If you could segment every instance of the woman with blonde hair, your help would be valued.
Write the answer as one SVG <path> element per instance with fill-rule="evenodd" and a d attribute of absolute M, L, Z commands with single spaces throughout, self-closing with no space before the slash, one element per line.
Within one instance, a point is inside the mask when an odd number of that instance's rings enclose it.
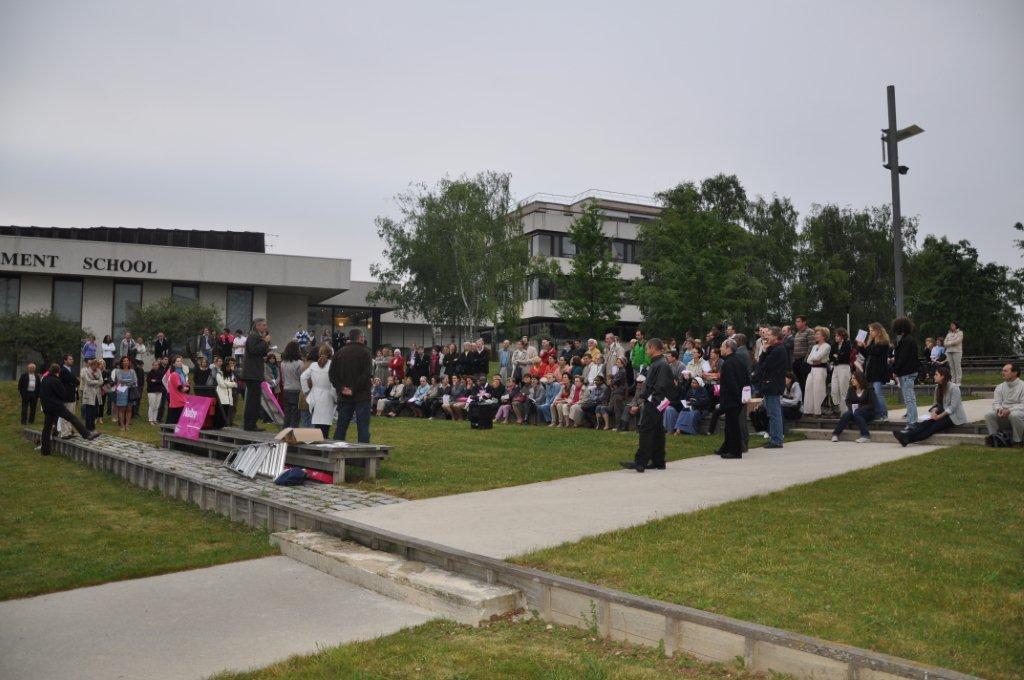
<path fill-rule="evenodd" d="M 803 404 L 803 413 L 810 415 L 821 415 L 821 406 L 827 395 L 827 367 L 832 347 L 827 343 L 830 333 L 828 328 L 820 326 L 813 331 L 814 344 L 810 348 L 805 360 L 809 367 L 809 373 L 805 385 L 805 398 Z"/>

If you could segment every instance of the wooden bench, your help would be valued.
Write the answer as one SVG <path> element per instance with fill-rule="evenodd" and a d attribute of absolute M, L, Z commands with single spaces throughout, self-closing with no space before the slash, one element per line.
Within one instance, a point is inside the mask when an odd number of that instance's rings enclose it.
<path fill-rule="evenodd" d="M 335 485 L 346 482 L 345 466 L 349 464 L 360 466 L 364 471 L 363 477 L 367 480 L 376 480 L 380 464 L 389 457 L 390 447 L 386 445 L 364 444 L 350 444 L 345 447 L 322 447 L 310 442 L 310 444 L 289 444 L 286 459 L 287 464 L 332 473 Z M 252 432 L 237 428 L 228 428 L 201 430 L 199 439 L 195 440 L 173 436 L 174 425 L 162 424 L 164 448 L 182 450 L 194 449 L 205 451 L 211 459 L 215 453 L 225 455 L 240 446 L 274 439 L 275 432 Z"/>

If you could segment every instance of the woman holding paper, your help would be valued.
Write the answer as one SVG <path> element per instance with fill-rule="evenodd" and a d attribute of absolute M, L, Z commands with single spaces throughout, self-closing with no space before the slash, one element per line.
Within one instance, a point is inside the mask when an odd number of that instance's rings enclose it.
<path fill-rule="evenodd" d="M 300 384 L 310 411 L 312 424 L 321 430 L 325 439 L 329 437 L 329 428 L 336 411 L 337 397 L 329 376 L 330 365 L 333 352 L 329 345 L 321 345 L 317 362 L 310 365 L 300 376 Z"/>

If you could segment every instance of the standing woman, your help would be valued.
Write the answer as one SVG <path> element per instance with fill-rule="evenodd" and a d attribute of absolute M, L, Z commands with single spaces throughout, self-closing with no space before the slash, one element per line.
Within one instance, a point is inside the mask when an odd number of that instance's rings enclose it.
<path fill-rule="evenodd" d="M 805 358 L 809 368 L 809 372 L 806 382 L 806 393 L 803 405 L 803 413 L 810 415 L 821 415 L 821 405 L 827 395 L 827 366 L 831 350 L 830 346 L 827 342 L 829 331 L 826 327 L 817 327 L 813 333 L 814 342 Z"/>
<path fill-rule="evenodd" d="M 924 440 L 937 433 L 957 425 L 967 424 L 967 416 L 961 400 L 960 387 L 951 381 L 951 369 L 945 365 L 940 365 L 935 369 L 934 378 L 936 384 L 935 403 L 929 410 L 929 418 L 919 423 L 908 431 L 894 431 L 894 436 L 904 447 L 911 443 Z"/>
<path fill-rule="evenodd" d="M 950 325 L 949 331 L 945 337 L 944 344 L 946 357 L 949 364 L 951 376 L 950 381 L 960 386 L 962 379 L 962 363 L 964 333 L 960 326 L 959 322 L 954 321 Z"/>
<path fill-rule="evenodd" d="M 114 406 L 117 420 L 122 432 L 127 431 L 131 416 L 132 406 L 131 396 L 132 388 L 138 389 L 137 375 L 132 365 L 132 361 L 129 356 L 125 355 L 120 358 L 118 367 L 113 371 L 114 393 Z"/>
<path fill-rule="evenodd" d="M 81 379 L 83 387 L 82 398 L 82 410 L 86 428 L 91 431 L 95 429 L 97 417 L 101 412 L 103 402 L 102 391 L 105 382 L 102 369 L 103 361 L 94 358 L 86 362 L 81 374 Z"/>
<path fill-rule="evenodd" d="M 879 421 L 885 422 L 888 418 L 888 411 L 883 392 L 882 386 L 889 381 L 890 370 L 888 361 L 890 352 L 890 339 L 884 327 L 879 322 L 873 322 L 868 326 L 869 335 L 866 343 L 860 343 L 865 357 L 864 371 L 866 380 L 870 383 L 875 394 L 876 402 L 874 414 Z"/>
<path fill-rule="evenodd" d="M 906 410 L 906 424 L 903 431 L 908 432 L 917 421 L 917 409 L 916 396 L 914 388 L 920 366 L 919 357 L 919 349 L 916 339 L 913 335 L 914 326 L 908 317 L 899 317 L 893 321 L 892 330 L 893 334 L 896 338 L 892 370 L 896 377 Z"/>
<path fill-rule="evenodd" d="M 192 372 L 193 384 L 197 387 L 206 386 L 212 384 L 212 375 L 210 366 L 208 361 L 204 355 L 200 355 L 197 359 L 197 368 Z"/>
<path fill-rule="evenodd" d="M 329 375 L 333 350 L 329 344 L 323 344 L 320 349 L 317 362 L 310 365 L 300 376 L 300 381 L 311 415 L 311 424 L 321 430 L 325 439 L 329 437 L 329 430 L 332 420 L 337 409 L 336 394 Z"/>
<path fill-rule="evenodd" d="M 169 371 L 167 379 L 168 405 L 166 421 L 169 424 L 177 424 L 185 404 L 185 396 L 189 393 L 190 389 L 182 358 L 179 354 L 174 359 L 173 365 Z"/>
<path fill-rule="evenodd" d="M 387 357 L 383 348 L 378 350 L 378 351 L 374 359 L 374 377 L 378 379 L 381 383 L 386 383 L 389 373 L 389 357 Z"/>
<path fill-rule="evenodd" d="M 406 369 L 406 362 L 402 354 L 400 349 L 396 348 L 393 352 L 392 357 L 388 365 L 390 375 L 394 377 L 397 382 L 401 382 L 404 380 Z"/>
<path fill-rule="evenodd" d="M 735 353 L 736 343 L 731 339 L 726 339 L 719 349 L 724 358 L 719 379 L 720 388 L 719 406 L 725 418 L 725 434 L 724 441 L 718 452 L 723 459 L 742 459 L 743 441 L 740 420 L 746 407 L 743 398 L 744 387 L 750 386 L 750 376 L 746 371 L 744 364 Z"/>
<path fill-rule="evenodd" d="M 159 418 L 159 412 L 163 396 L 163 378 L 165 371 L 158 360 L 154 360 L 146 377 L 147 396 L 148 408 L 148 421 L 150 425 L 156 425 Z"/>
<path fill-rule="evenodd" d="M 835 330 L 835 340 L 830 359 L 833 365 L 831 389 L 831 395 L 834 411 L 838 414 L 851 378 L 851 358 L 852 350 L 848 332 L 845 328 L 840 327 Z"/>
<path fill-rule="evenodd" d="M 108 372 L 113 371 L 114 367 L 114 359 L 117 348 L 110 335 L 105 335 L 100 345 L 101 355 L 105 365 L 105 367 Z"/>
<path fill-rule="evenodd" d="M 298 342 L 293 340 L 286 345 L 282 356 L 280 373 L 281 377 L 282 399 L 282 405 L 284 413 L 284 420 L 283 427 L 299 427 L 299 396 L 301 392 L 301 375 L 303 371 L 303 365 L 300 346 Z"/>
<path fill-rule="evenodd" d="M 216 371 L 215 377 L 217 388 L 216 388 L 218 399 L 225 412 L 225 416 L 228 426 L 233 426 L 234 406 L 234 392 L 237 387 L 237 383 L 235 375 L 235 361 L 232 357 L 225 360 L 221 360 L 220 370 Z"/>

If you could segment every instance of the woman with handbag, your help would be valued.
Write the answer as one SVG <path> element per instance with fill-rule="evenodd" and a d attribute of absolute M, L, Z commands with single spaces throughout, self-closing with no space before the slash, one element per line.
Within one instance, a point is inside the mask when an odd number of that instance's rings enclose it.
<path fill-rule="evenodd" d="M 121 357 L 118 367 L 113 371 L 114 393 L 114 407 L 118 424 L 122 432 L 126 432 L 130 422 L 133 403 L 132 399 L 134 395 L 137 404 L 139 392 L 137 375 L 132 364 L 131 358 L 126 355 Z"/>

